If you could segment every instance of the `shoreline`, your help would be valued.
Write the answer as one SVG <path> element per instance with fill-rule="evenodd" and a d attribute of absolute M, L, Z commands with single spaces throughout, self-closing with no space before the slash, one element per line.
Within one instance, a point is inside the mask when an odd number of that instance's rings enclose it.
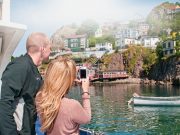
<path fill-rule="evenodd" d="M 172 82 L 159 81 L 151 80 L 140 78 L 128 78 L 126 79 L 119 79 L 112 81 L 105 80 L 103 81 L 99 81 L 91 82 L 94 84 L 138 84 L 153 85 L 172 85 Z"/>

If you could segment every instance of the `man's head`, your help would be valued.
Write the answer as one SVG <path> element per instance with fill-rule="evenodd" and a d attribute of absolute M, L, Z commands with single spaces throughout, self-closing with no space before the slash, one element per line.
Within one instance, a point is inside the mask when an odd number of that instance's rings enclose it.
<path fill-rule="evenodd" d="M 32 57 L 33 61 L 35 64 L 35 65 L 39 66 L 42 62 L 43 61 L 48 59 L 50 54 L 51 48 L 51 44 L 49 39 L 44 33 L 36 32 L 37 33 L 32 33 L 28 38 L 26 44 L 27 53 Z"/>

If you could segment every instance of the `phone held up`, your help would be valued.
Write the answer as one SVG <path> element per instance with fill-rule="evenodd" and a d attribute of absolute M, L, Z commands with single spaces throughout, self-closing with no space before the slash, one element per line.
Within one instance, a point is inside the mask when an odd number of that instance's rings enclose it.
<path fill-rule="evenodd" d="M 79 78 L 82 79 L 86 79 L 88 76 L 88 69 L 85 67 L 81 67 L 79 70 Z"/>

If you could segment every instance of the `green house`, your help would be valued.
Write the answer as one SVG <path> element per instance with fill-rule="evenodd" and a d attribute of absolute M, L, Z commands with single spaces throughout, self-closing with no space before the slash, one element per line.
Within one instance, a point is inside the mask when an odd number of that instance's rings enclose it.
<path fill-rule="evenodd" d="M 80 52 L 85 51 L 85 49 L 89 47 L 88 44 L 87 36 L 85 35 L 71 35 L 69 36 L 65 36 L 64 39 L 64 46 L 71 49 L 72 52 Z"/>

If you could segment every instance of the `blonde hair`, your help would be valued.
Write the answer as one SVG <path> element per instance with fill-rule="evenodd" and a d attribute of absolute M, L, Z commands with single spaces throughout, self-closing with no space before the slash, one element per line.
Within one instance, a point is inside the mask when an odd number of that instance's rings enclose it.
<path fill-rule="evenodd" d="M 44 83 L 41 88 L 41 89 L 37 94 L 36 99 L 37 111 L 40 117 L 40 120 L 42 125 L 41 130 L 47 132 L 51 131 L 51 130 L 53 127 L 55 119 L 56 118 L 60 107 L 61 101 L 63 97 L 68 91 L 72 85 L 76 76 L 76 66 L 74 62 L 74 61 L 71 60 L 66 58 L 60 57 L 58 57 L 49 64 L 47 71 L 45 76 Z"/>

